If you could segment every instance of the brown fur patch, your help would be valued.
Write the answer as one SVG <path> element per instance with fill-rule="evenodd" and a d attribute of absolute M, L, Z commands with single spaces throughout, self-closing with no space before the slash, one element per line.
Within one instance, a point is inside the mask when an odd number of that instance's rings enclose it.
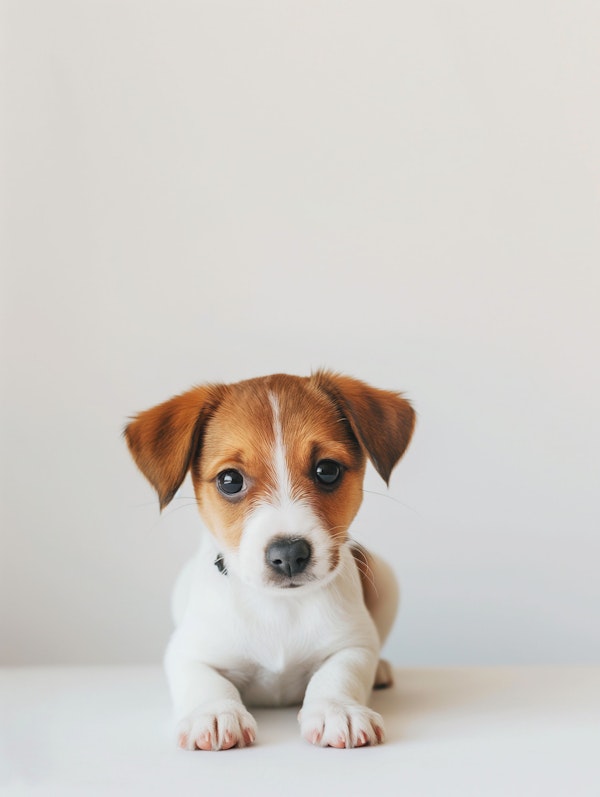
<path fill-rule="evenodd" d="M 374 388 L 359 380 L 325 371 L 321 371 L 313 376 L 317 384 L 337 402 L 347 418 L 357 438 L 366 451 L 374 466 L 383 479 L 388 483 L 392 470 L 408 446 L 414 429 L 416 414 L 409 402 L 398 393 Z"/>
<path fill-rule="evenodd" d="M 272 452 L 275 440 L 273 426 L 273 413 L 267 390 L 261 379 L 244 381 L 231 386 L 226 397 L 212 416 L 205 431 L 202 452 L 192 469 L 194 487 L 200 510 L 209 528 L 231 548 L 239 546 L 245 520 L 252 507 L 261 500 L 265 500 L 275 487 L 274 475 L 272 465 Z M 240 471 L 244 477 L 248 492 L 238 498 L 228 499 L 219 493 L 215 481 L 218 473 L 230 468 Z"/>
<path fill-rule="evenodd" d="M 194 388 L 159 405 L 140 413 L 125 427 L 124 434 L 130 451 L 137 465 L 158 492 L 161 510 L 170 502 L 181 484 L 199 447 L 205 423 L 225 391 L 225 387 L 208 385 Z"/>
<path fill-rule="evenodd" d="M 346 531 L 362 500 L 362 479 L 364 471 L 364 456 L 349 427 L 342 419 L 336 406 L 306 378 L 282 375 L 275 375 L 263 379 L 251 380 L 231 386 L 227 396 L 212 416 L 205 432 L 202 452 L 197 465 L 193 469 L 196 494 L 202 514 L 210 528 L 230 547 L 238 547 L 247 515 L 257 503 L 275 500 L 277 486 L 274 462 L 275 432 L 271 396 L 276 397 L 293 500 L 307 500 L 336 543 L 335 549 L 346 540 Z M 214 484 L 217 474 L 228 468 L 235 468 L 243 474 L 247 485 L 247 494 L 239 499 L 230 500 L 220 495 Z M 338 487 L 331 491 L 323 489 L 315 482 L 314 469 L 319 459 L 333 459 L 343 466 L 344 472 Z M 336 566 L 339 556 L 335 550 L 332 555 Z"/>
<path fill-rule="evenodd" d="M 231 548 L 238 547 L 248 513 L 259 503 L 273 500 L 277 487 L 274 458 L 275 436 L 272 396 L 276 398 L 293 499 L 307 500 L 333 541 L 331 556 L 332 568 L 338 564 L 340 546 L 346 541 L 346 532 L 361 503 L 366 452 L 385 481 L 410 441 L 415 415 L 409 403 L 398 394 L 373 388 L 355 379 L 321 371 L 308 378 L 280 374 L 227 385 L 213 385 L 198 387 L 138 415 L 126 428 L 125 435 L 133 457 L 159 494 L 161 508 L 167 506 L 190 468 L 199 508 L 208 527 Z M 243 474 L 247 489 L 237 498 L 226 498 L 216 489 L 217 474 L 232 467 Z M 315 480 L 315 465 L 322 459 L 332 459 L 342 466 L 344 474 L 332 490 L 324 487 Z"/>

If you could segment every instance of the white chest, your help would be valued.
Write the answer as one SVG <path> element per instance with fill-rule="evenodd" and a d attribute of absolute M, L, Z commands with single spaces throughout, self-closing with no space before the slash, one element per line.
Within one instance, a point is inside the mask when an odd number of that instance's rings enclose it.
<path fill-rule="evenodd" d="M 186 657 L 206 662 L 235 685 L 247 705 L 290 705 L 301 703 L 310 678 L 326 659 L 337 651 L 354 646 L 378 648 L 378 638 L 371 618 L 364 605 L 357 573 L 352 559 L 330 584 L 314 589 L 280 596 L 249 589 L 232 578 L 218 574 L 213 566 L 198 576 L 188 594 L 188 606 L 178 632 L 186 649 Z"/>
<path fill-rule="evenodd" d="M 256 705 L 272 705 L 293 704 L 301 702 L 310 677 L 338 644 L 337 635 L 323 621 L 320 602 L 305 601 L 298 603 L 291 601 L 282 601 L 277 605 L 258 612 L 254 606 L 238 615 L 240 622 L 236 622 L 235 664 L 220 671 L 239 688 L 245 703 Z"/>

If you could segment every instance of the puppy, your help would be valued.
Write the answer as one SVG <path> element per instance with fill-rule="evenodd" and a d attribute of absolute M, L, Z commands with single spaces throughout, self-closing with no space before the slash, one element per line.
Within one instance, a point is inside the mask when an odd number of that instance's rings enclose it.
<path fill-rule="evenodd" d="M 178 721 L 178 745 L 188 750 L 219 750 L 248 745 L 256 739 L 256 723 L 245 705 L 302 705 L 299 717 L 302 736 L 314 745 L 347 748 L 378 744 L 385 738 L 381 716 L 365 706 L 372 687 L 391 684 L 391 668 L 378 655 L 396 614 L 398 591 L 392 571 L 384 561 L 352 543 L 347 531 L 360 505 L 367 456 L 386 483 L 411 439 L 416 415 L 407 400 L 396 393 L 373 388 L 360 381 L 322 370 L 307 378 L 279 374 L 236 383 L 199 386 L 137 415 L 124 431 L 132 457 L 158 493 L 161 509 L 167 506 L 190 470 L 198 507 L 208 531 L 195 558 L 186 566 L 176 585 L 172 602 L 176 628 L 166 651 L 165 666 Z"/>

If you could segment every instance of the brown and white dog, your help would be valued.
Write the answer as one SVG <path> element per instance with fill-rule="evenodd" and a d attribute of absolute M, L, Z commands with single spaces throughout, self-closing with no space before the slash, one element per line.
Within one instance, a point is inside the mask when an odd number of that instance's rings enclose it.
<path fill-rule="evenodd" d="M 392 671 L 378 655 L 396 614 L 398 591 L 390 566 L 351 542 L 347 531 L 360 505 L 367 456 L 386 482 L 411 439 L 416 414 L 406 399 L 396 393 L 373 388 L 360 381 L 322 370 L 306 378 L 279 374 L 235 383 L 200 386 L 137 415 L 124 431 L 133 459 L 157 491 L 162 509 L 171 501 L 189 469 L 199 510 L 207 528 L 198 553 L 183 571 L 174 590 L 173 605 L 176 627 L 164 660 L 177 717 L 179 745 L 185 749 L 219 750 L 253 743 L 257 725 L 245 705 L 302 705 L 299 717 L 303 737 L 315 745 L 347 748 L 380 743 L 384 736 L 382 718 L 365 705 L 372 687 L 390 685 Z"/>

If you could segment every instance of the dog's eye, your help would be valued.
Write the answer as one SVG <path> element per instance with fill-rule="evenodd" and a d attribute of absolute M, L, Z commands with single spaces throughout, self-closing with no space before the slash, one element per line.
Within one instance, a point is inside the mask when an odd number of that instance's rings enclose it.
<path fill-rule="evenodd" d="M 239 471 L 232 469 L 228 469 L 218 474 L 217 479 L 217 486 L 220 492 L 227 496 L 235 495 L 243 489 L 244 485 L 244 479 L 242 475 Z"/>
<path fill-rule="evenodd" d="M 342 467 L 335 461 L 326 459 L 318 462 L 315 469 L 315 474 L 317 481 L 326 486 L 332 486 L 338 481 L 342 473 Z"/>

